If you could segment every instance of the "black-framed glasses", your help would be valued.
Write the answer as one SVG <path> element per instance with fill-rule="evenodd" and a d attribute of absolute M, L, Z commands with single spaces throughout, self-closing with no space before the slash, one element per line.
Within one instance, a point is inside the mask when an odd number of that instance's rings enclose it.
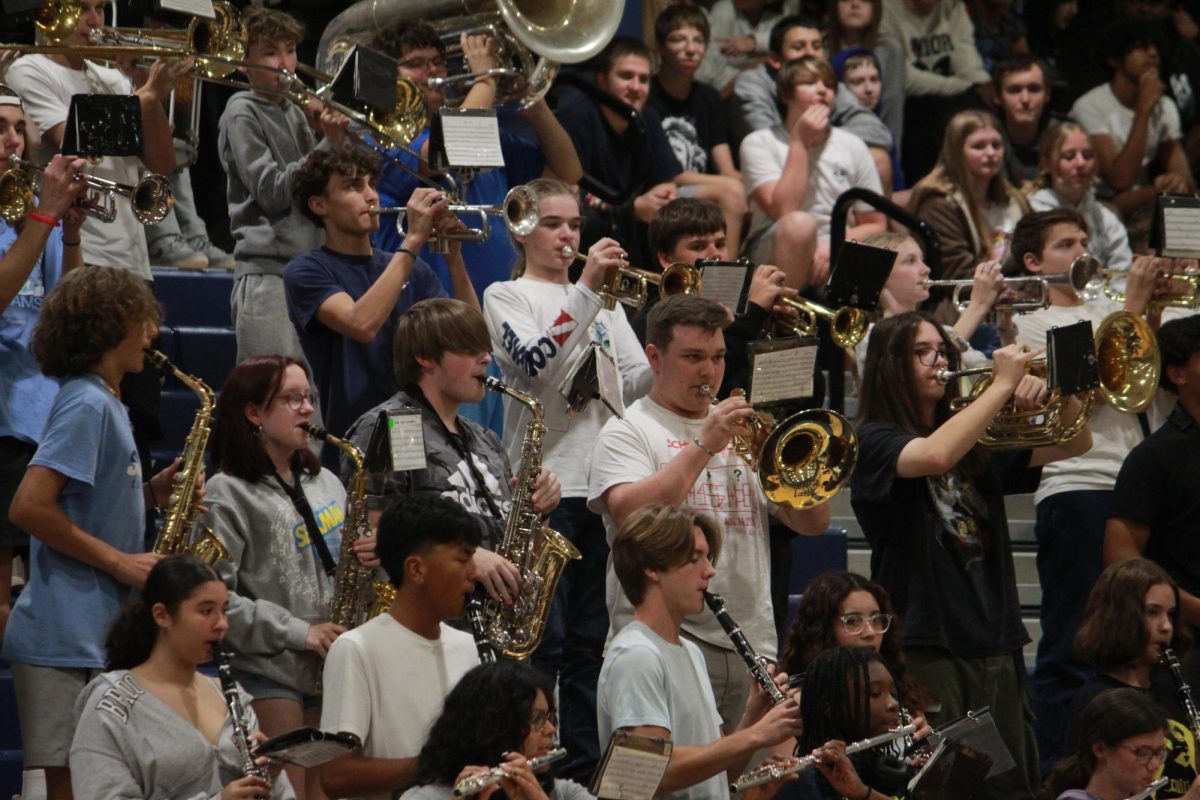
<path fill-rule="evenodd" d="M 860 635 L 868 625 L 877 633 L 884 633 L 889 629 L 893 618 L 892 614 L 878 613 L 867 615 L 853 613 L 839 616 L 839 618 L 845 632 L 851 635 Z"/>
<path fill-rule="evenodd" d="M 949 364 L 949 357 L 946 349 L 925 346 L 916 348 L 914 352 L 919 362 L 923 365 L 928 367 L 932 367 L 936 365 L 939 358 Z"/>
<path fill-rule="evenodd" d="M 398 66 L 410 70 L 419 71 L 440 70 L 446 66 L 446 58 L 439 56 L 432 57 L 414 57 L 398 63 Z"/>
<path fill-rule="evenodd" d="M 317 407 L 319 403 L 319 395 L 313 391 L 307 394 L 288 394 L 279 396 L 279 400 L 285 404 L 291 411 L 299 411 L 306 400 L 312 409 Z"/>
<path fill-rule="evenodd" d="M 556 711 L 546 711 L 538 710 L 533 713 L 530 719 L 531 730 L 544 730 L 547 724 L 557 727 L 558 721 L 558 717 Z"/>
<path fill-rule="evenodd" d="M 1164 746 L 1156 748 L 1141 746 L 1135 748 L 1124 744 L 1119 745 L 1133 754 L 1137 761 L 1143 765 L 1148 765 L 1153 762 L 1161 763 L 1165 761 L 1169 753 L 1169 749 Z"/>

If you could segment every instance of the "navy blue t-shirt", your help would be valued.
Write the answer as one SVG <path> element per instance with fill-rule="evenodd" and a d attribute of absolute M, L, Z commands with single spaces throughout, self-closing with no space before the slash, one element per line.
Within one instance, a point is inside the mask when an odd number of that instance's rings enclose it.
<path fill-rule="evenodd" d="M 357 302 L 381 275 L 392 258 L 391 253 L 375 249 L 372 256 L 346 255 L 321 247 L 292 260 L 285 269 L 284 280 L 289 317 L 296 329 L 321 399 L 321 412 L 326 428 L 335 435 L 342 436 L 359 416 L 399 390 L 393 371 L 392 358 L 395 321 L 398 315 L 420 300 L 448 295 L 430 267 L 420 259 L 416 262 L 389 318 L 370 343 L 357 342 L 328 328 L 317 319 L 317 311 L 327 299 L 341 291 Z M 334 470 L 337 464 L 337 453 L 325 448 Z"/>

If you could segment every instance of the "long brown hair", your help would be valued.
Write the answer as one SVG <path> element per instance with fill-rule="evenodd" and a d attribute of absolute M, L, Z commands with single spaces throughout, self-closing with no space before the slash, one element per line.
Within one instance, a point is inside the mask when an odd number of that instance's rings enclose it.
<path fill-rule="evenodd" d="M 1083 620 L 1075 636 L 1074 649 L 1076 657 L 1100 670 L 1128 666 L 1143 656 L 1149 643 L 1144 611 L 1147 592 L 1154 586 L 1164 584 L 1170 586 L 1176 600 L 1176 614 L 1171 646 L 1181 658 L 1190 645 L 1190 635 L 1180 617 L 1180 595 L 1178 585 L 1161 566 L 1145 558 L 1133 558 L 1110 565 L 1100 576 L 1089 596 Z"/>
<path fill-rule="evenodd" d="M 846 30 L 839 19 L 837 7 L 839 0 L 830 0 L 827 21 L 827 51 L 831 57 L 846 47 Z M 878 44 L 879 30 L 883 13 L 882 0 L 867 0 L 872 8 L 871 20 L 866 27 L 857 46 L 872 49 Z"/>

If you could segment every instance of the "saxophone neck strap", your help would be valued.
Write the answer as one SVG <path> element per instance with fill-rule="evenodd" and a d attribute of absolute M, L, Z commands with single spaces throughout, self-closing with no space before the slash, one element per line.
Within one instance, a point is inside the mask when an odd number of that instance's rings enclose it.
<path fill-rule="evenodd" d="M 276 471 L 273 475 L 274 479 L 291 501 L 295 509 L 300 515 L 304 522 L 308 532 L 308 539 L 315 549 L 325 573 L 329 576 L 334 576 L 336 572 L 336 563 L 318 525 L 313 511 L 302 489 L 300 477 L 300 470 L 293 470 L 293 484 L 288 484 Z"/>
<path fill-rule="evenodd" d="M 486 482 L 472 455 L 473 438 L 469 427 L 460 416 L 458 420 L 459 433 L 452 432 L 445 424 L 418 387 L 406 390 L 411 397 L 429 411 L 431 416 L 441 428 L 446 440 L 465 464 L 472 478 L 476 498 L 483 501 L 493 518 L 502 522 L 506 519 L 488 490 Z"/>

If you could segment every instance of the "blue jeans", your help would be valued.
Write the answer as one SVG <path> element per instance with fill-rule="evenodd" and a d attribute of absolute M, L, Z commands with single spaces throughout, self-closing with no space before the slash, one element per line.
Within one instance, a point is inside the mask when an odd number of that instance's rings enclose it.
<path fill-rule="evenodd" d="M 1035 724 L 1041 761 L 1044 773 L 1062 754 L 1062 735 L 1067 723 L 1067 713 L 1073 695 L 1091 676 L 1089 668 L 1075 659 L 1072 653 L 1074 636 L 1081 623 L 1090 591 L 1103 570 L 1104 529 L 1111 507 L 1111 490 L 1064 491 L 1050 496 L 1037 503 L 1035 532 L 1038 543 L 1037 566 L 1042 592 L 1040 615 L 1042 634 L 1039 642 L 1033 680 Z"/>
<path fill-rule="evenodd" d="M 600 756 L 596 715 L 597 687 L 609 622 L 605 596 L 605 579 L 609 549 L 601 517 L 587 510 L 585 497 L 564 498 L 549 518 L 549 525 L 567 538 L 581 551 L 582 558 L 568 563 L 559 582 L 551 607 L 542 641 L 532 657 L 532 664 L 558 683 L 560 727 L 558 731 L 562 746 L 568 750 L 567 761 L 555 771 L 558 776 L 588 783 Z"/>

